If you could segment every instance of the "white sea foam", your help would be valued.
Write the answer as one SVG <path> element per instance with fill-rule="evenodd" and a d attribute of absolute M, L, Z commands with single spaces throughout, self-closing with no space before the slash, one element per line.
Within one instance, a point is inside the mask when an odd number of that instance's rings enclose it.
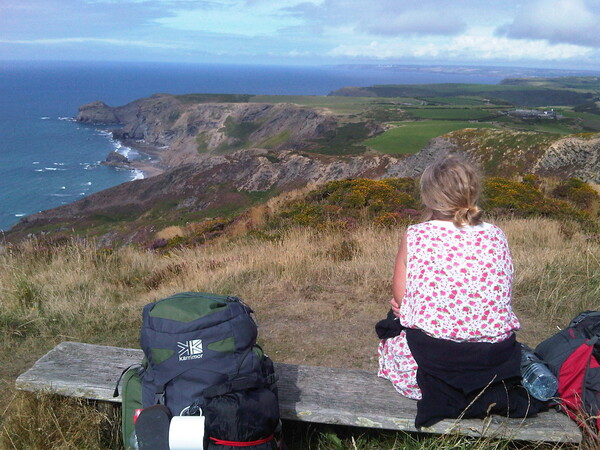
<path fill-rule="evenodd" d="M 41 163 L 38 161 L 34 161 L 32 164 L 36 165 Z"/>
<path fill-rule="evenodd" d="M 58 166 L 63 166 L 66 164 L 64 163 L 54 162 L 53 165 Z"/>
<path fill-rule="evenodd" d="M 145 178 L 145 175 L 142 170 L 136 169 L 132 171 L 132 181 L 136 180 L 140 180 Z"/>
<path fill-rule="evenodd" d="M 123 146 L 120 142 L 113 140 L 112 141 L 112 142 L 116 152 L 120 154 L 129 159 L 130 158 L 138 154 L 137 153 L 137 152 L 129 147 L 125 146 Z"/>
<path fill-rule="evenodd" d="M 119 145 L 116 151 L 124 156 L 124 157 L 129 158 L 129 156 L 131 152 L 131 148 L 122 146 Z"/>
<path fill-rule="evenodd" d="M 65 171 L 68 169 L 53 167 L 45 167 L 44 170 L 49 171 Z"/>
<path fill-rule="evenodd" d="M 43 169 L 34 169 L 35 172 L 42 172 L 45 170 Z"/>
<path fill-rule="evenodd" d="M 92 183 L 90 180 L 89 182 L 83 183 L 81 184 L 84 186 L 91 186 L 92 184 Z"/>
<path fill-rule="evenodd" d="M 44 120 L 48 120 L 51 118 L 47 116 L 43 116 L 45 117 L 42 117 L 39 119 Z"/>
<path fill-rule="evenodd" d="M 24 213 L 18 213 L 13 215 L 16 217 L 22 217 L 27 215 Z"/>
<path fill-rule="evenodd" d="M 51 196 L 56 197 L 71 197 L 75 194 L 50 194 Z"/>
<path fill-rule="evenodd" d="M 75 122 L 76 120 L 75 118 L 71 117 L 58 117 L 58 120 L 67 121 Z"/>

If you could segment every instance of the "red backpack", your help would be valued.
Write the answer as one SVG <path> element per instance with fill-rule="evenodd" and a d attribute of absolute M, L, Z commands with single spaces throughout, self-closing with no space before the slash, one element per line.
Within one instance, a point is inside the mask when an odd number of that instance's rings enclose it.
<path fill-rule="evenodd" d="M 594 439 L 599 439 L 598 430 L 600 430 L 600 311 L 585 311 L 572 320 L 570 324 L 563 330 L 539 344 L 534 352 L 541 357 L 558 380 L 557 402 L 561 409 L 587 431 Z"/>

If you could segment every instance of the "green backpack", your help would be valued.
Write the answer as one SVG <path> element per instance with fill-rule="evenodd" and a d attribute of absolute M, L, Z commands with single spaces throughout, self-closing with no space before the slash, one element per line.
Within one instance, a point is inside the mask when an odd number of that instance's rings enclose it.
<path fill-rule="evenodd" d="M 253 310 L 236 297 L 194 292 L 184 292 L 144 306 L 141 334 L 141 345 L 145 355 L 141 364 L 126 369 L 122 375 L 122 437 L 126 449 L 135 444 L 134 419 L 137 411 L 159 403 L 167 406 L 173 415 L 193 415 L 203 409 L 209 411 L 219 404 L 215 396 L 240 395 L 243 404 L 245 392 L 260 390 L 266 397 L 266 410 L 259 413 L 264 419 L 264 423 L 256 433 L 260 434 L 279 424 L 279 414 L 274 370 L 272 362 L 256 344 L 257 326 L 251 315 Z M 208 416 L 207 423 L 212 423 Z"/>
<path fill-rule="evenodd" d="M 136 411 L 142 409 L 142 387 L 139 373 L 143 366 L 136 365 L 127 369 L 122 376 L 122 386 L 121 390 L 122 404 L 121 431 L 122 441 L 126 450 L 132 450 L 138 446 L 133 444 L 136 438 L 134 433 L 135 429 L 134 418 Z M 116 396 L 119 395 L 118 390 L 115 390 Z"/>

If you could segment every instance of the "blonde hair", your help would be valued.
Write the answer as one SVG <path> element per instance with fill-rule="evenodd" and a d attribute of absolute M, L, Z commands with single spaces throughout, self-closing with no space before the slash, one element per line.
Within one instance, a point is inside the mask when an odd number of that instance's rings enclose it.
<path fill-rule="evenodd" d="M 477 204 L 481 189 L 481 178 L 474 166 L 461 157 L 453 154 L 436 161 L 426 168 L 420 179 L 421 199 L 426 208 L 424 220 L 436 219 L 451 220 L 458 227 L 469 225 L 477 225 L 482 222 L 481 217 L 483 212 Z"/>

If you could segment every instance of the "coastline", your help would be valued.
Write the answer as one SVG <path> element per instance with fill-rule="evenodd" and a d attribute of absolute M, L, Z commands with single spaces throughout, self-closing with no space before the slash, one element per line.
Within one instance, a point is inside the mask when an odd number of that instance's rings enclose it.
<path fill-rule="evenodd" d="M 162 163 L 162 150 L 164 149 L 137 140 L 129 139 L 117 139 L 112 137 L 124 147 L 128 147 L 149 157 L 148 159 L 129 160 L 129 162 L 118 166 L 135 170 L 140 170 L 143 174 L 144 178 L 150 178 L 161 174 L 165 172 L 167 168 Z"/>

